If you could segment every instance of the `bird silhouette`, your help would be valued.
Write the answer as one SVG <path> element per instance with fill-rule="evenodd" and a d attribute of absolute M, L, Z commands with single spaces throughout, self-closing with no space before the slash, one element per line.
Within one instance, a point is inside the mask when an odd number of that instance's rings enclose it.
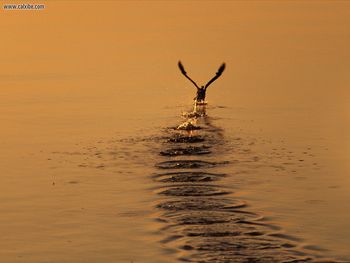
<path fill-rule="evenodd" d="M 203 103 L 205 102 L 206 92 L 207 88 L 217 79 L 221 76 L 226 66 L 224 62 L 219 68 L 214 77 L 208 81 L 206 85 L 199 87 L 197 83 L 188 76 L 182 63 L 179 60 L 178 65 L 178 66 L 182 74 L 194 84 L 197 89 L 197 94 L 195 98 L 194 99 L 196 103 Z"/>

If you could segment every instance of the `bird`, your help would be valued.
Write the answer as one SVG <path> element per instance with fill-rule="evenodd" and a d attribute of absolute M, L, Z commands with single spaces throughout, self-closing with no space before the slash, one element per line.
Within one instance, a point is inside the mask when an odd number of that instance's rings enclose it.
<path fill-rule="evenodd" d="M 220 77 L 225 69 L 226 65 L 224 62 L 219 68 L 214 77 L 208 81 L 206 85 L 199 87 L 195 81 L 193 80 L 188 76 L 182 63 L 179 60 L 178 65 L 178 66 L 182 74 L 188 79 L 192 82 L 197 89 L 197 93 L 195 98 L 194 99 L 196 104 L 205 104 L 206 91 L 209 85 L 213 83 L 216 79 Z"/>

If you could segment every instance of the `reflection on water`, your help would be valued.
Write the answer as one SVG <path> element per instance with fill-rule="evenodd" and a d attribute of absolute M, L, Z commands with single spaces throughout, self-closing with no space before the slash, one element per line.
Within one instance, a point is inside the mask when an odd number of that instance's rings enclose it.
<path fill-rule="evenodd" d="M 149 240 L 156 239 L 160 240 L 160 246 L 151 245 L 162 249 L 166 259 L 155 256 L 161 262 L 177 260 L 188 262 L 332 262 L 348 262 L 330 259 L 329 251 L 318 244 L 317 240 L 305 240 L 305 234 L 290 231 L 282 221 L 264 213 L 270 209 L 257 209 L 256 203 L 261 199 L 270 204 L 274 203 L 265 201 L 270 192 L 275 192 L 274 198 L 282 198 L 287 190 L 284 186 L 276 186 L 272 179 L 277 175 L 301 181 L 308 179 L 302 172 L 307 166 L 318 171 L 319 165 L 314 159 L 314 146 L 304 146 L 300 154 L 286 146 L 282 140 L 275 143 L 265 136 L 259 136 L 258 132 L 231 132 L 224 129 L 225 125 L 232 128 L 236 124 L 224 118 L 234 112 L 230 109 L 215 106 L 197 105 L 193 111 L 183 113 L 180 126 L 164 126 L 155 131 L 153 127 L 148 135 L 133 135 L 115 139 L 109 138 L 99 140 L 91 146 L 86 146 L 80 151 L 72 151 L 52 152 L 55 158 L 60 156 L 80 168 L 95 171 L 103 171 L 107 176 L 116 175 L 114 183 L 123 185 L 124 181 L 134 187 L 138 187 L 137 191 L 129 193 L 120 187 L 117 195 L 124 195 L 125 201 L 129 198 L 143 199 L 148 195 L 152 205 L 146 211 L 136 212 L 141 206 L 135 199 L 136 210 L 119 212 L 117 216 L 130 217 L 140 220 L 151 219 L 152 233 L 137 233 L 137 237 L 146 239 L 145 247 L 150 245 Z M 322 205 L 326 201 L 315 198 L 304 202 L 313 205 Z M 80 184 L 80 180 L 68 180 L 67 184 L 75 186 Z M 211 112 L 220 109 L 220 118 L 211 116 Z M 296 206 L 284 206 L 283 209 L 292 213 Z M 127 228 L 129 223 L 112 226 L 118 228 Z M 263 184 L 268 184 L 268 188 L 258 189 Z M 176 118 L 168 118 L 173 125 Z M 307 208 L 300 206 L 301 214 Z M 153 260 L 144 258 L 145 263 Z M 105 184 L 100 179 L 97 184 Z M 244 127 L 239 120 L 237 125 Z M 78 162 L 72 158 L 79 158 Z M 252 187 L 258 190 L 252 191 Z"/>
<path fill-rule="evenodd" d="M 277 250 L 282 258 L 315 259 L 318 254 L 350 261 L 350 184 L 349 91 L 350 1 L 190 1 L 143 2 L 139 1 L 93 1 L 47 1 L 47 8 L 42 12 L 0 10 L 1 29 L 0 92 L 1 101 L 0 158 L 1 175 L 0 180 L 0 261 L 7 263 L 85 263 L 108 262 L 161 263 L 176 262 L 175 258 L 196 261 L 220 258 L 225 262 L 244 258 L 248 250 L 256 258 L 267 239 L 265 256 L 277 257 Z M 193 80 L 207 80 L 223 60 L 230 65 L 220 79 L 208 88 L 207 94 L 207 117 L 204 106 L 183 114 L 183 121 L 178 120 L 179 114 L 195 94 L 192 84 L 181 75 L 176 64 L 179 59 L 183 60 Z"/>
<path fill-rule="evenodd" d="M 235 196 L 233 189 L 227 187 L 221 181 L 232 174 L 218 173 L 211 171 L 230 164 L 220 152 L 224 146 L 225 139 L 223 130 L 215 126 L 206 114 L 206 105 L 201 106 L 195 106 L 192 112 L 184 114 L 186 120 L 165 138 L 160 155 L 167 156 L 168 160 L 154 164 L 159 170 L 152 178 L 159 184 L 157 194 L 166 198 L 159 198 L 156 207 L 162 211 L 157 220 L 163 224 L 161 228 L 163 237 L 161 243 L 177 252 L 178 260 L 185 262 L 263 262 L 267 263 L 276 262 L 334 262 L 331 260 L 323 261 L 321 256 L 301 248 L 302 243 L 300 238 L 284 234 L 280 227 L 270 222 L 264 216 L 248 210 L 246 202 L 240 198 Z M 163 169 L 172 170 L 171 172 L 162 173 Z M 196 155 L 196 159 L 187 157 Z M 258 161 L 257 156 L 252 161 Z M 242 150 L 247 153 L 249 149 Z M 198 140 L 192 138 L 202 138 Z"/>

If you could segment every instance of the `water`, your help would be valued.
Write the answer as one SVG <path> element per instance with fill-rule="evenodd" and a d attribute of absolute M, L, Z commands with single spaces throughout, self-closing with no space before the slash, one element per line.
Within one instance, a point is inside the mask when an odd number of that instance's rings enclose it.
<path fill-rule="evenodd" d="M 2 37 L 1 45 L 3 52 L 0 67 L 2 125 L 0 147 L 1 180 L 0 255 L 3 262 L 147 262 L 242 262 L 246 261 L 279 262 L 304 259 L 313 262 L 350 262 L 349 201 L 349 107 L 348 77 L 349 59 L 349 4 L 345 2 L 290 2 L 281 4 L 273 2 L 227 2 L 185 3 L 69 2 L 48 2 L 45 10 L 38 12 L 1 11 Z M 221 63 L 226 61 L 227 67 L 222 77 L 211 85 L 207 93 L 206 116 L 189 114 L 192 110 L 193 86 L 180 73 L 176 64 L 180 58 L 188 73 L 200 84 L 206 83 L 215 73 Z M 190 131 L 173 129 L 189 121 L 199 129 Z"/>

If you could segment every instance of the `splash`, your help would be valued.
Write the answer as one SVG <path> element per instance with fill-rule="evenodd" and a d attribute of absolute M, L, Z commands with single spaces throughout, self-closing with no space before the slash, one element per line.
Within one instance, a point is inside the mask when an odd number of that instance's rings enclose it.
<path fill-rule="evenodd" d="M 236 196 L 236 186 L 224 185 L 225 178 L 233 174 L 218 172 L 225 166 L 234 169 L 234 165 L 240 160 L 226 161 L 222 153 L 226 142 L 223 131 L 220 127 L 216 127 L 206 113 L 206 104 L 195 103 L 191 112 L 181 114 L 186 119 L 169 136 L 164 137 L 165 141 L 159 155 L 167 159 L 156 163 L 155 167 L 160 171 L 166 170 L 170 172 L 158 172 L 151 177 L 159 185 L 155 191 L 159 199 L 155 207 L 161 212 L 157 214 L 157 221 L 162 223 L 161 232 L 163 237 L 160 243 L 175 252 L 179 260 L 186 262 L 217 263 L 230 262 L 274 263 L 285 262 L 335 262 L 331 260 L 323 261 L 321 257 L 302 249 L 302 242 L 300 238 L 288 235 L 276 224 L 268 220 L 261 214 L 249 210 L 247 202 Z M 243 152 L 247 155 L 245 149 L 240 146 L 242 139 L 234 141 L 237 153 Z M 188 156 L 197 156 L 189 159 Z M 255 158 L 254 162 L 259 160 Z"/>

